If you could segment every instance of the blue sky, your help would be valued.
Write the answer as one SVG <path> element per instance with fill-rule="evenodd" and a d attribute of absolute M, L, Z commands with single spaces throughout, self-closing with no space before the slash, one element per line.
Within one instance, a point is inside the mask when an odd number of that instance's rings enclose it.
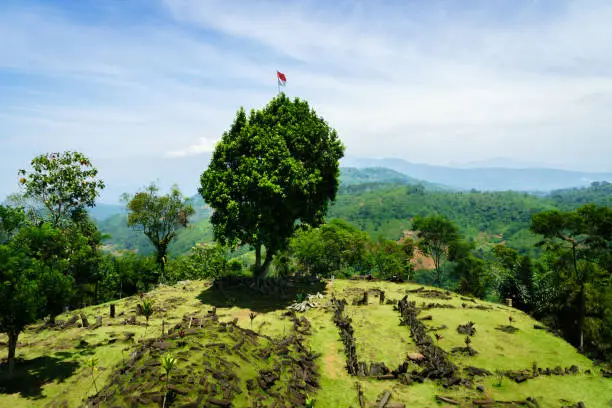
<path fill-rule="evenodd" d="M 572 169 L 612 172 L 612 3 L 608 1 L 514 0 L 327 1 L 91 0 L 3 0 L 0 4 L 0 196 L 16 190 L 16 171 L 37 154 L 48 151 L 81 150 L 98 163 L 103 177 L 118 190 L 144 184 L 157 178 L 169 183 L 187 180 L 194 184 L 214 143 L 230 124 L 238 107 L 254 108 L 264 105 L 276 92 L 275 70 L 279 69 L 288 75 L 288 95 L 304 97 L 337 129 L 351 156 L 394 157 L 434 164 L 461 163 L 497 157 Z M 194 174 L 180 174 L 182 161 L 191 161 Z M 164 174 L 156 174 L 155 162 L 164 163 Z"/>

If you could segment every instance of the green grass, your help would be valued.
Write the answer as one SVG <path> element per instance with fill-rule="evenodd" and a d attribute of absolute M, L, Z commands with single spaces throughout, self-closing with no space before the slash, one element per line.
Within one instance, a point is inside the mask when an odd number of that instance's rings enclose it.
<path fill-rule="evenodd" d="M 465 309 L 460 304 L 476 305 L 453 295 L 451 300 L 421 298 L 418 294 L 409 294 L 409 298 L 418 302 L 453 304 L 456 309 L 433 309 L 422 312 L 434 318 L 425 325 L 449 327 L 439 332 L 444 336 L 438 345 L 449 352 L 454 347 L 463 347 L 465 336 L 457 333 L 457 325 L 474 321 L 477 331 L 470 345 L 479 352 L 474 356 L 450 355 L 451 360 L 460 367 L 471 365 L 492 371 L 531 368 L 535 361 L 540 368 L 576 365 L 582 370 L 579 375 L 539 377 L 518 385 L 506 377 L 498 388 L 494 377 L 477 378 L 474 385 L 483 385 L 487 396 L 499 400 L 524 400 L 528 397 L 536 397 L 541 407 L 559 408 L 564 400 L 574 403 L 581 400 L 589 407 L 607 407 L 612 396 L 612 381 L 601 376 L 597 367 L 563 340 L 547 332 L 532 328 L 536 321 L 522 312 L 499 305 L 477 301 L 491 310 Z M 75 327 L 63 330 L 46 328 L 41 324 L 31 326 L 19 339 L 17 370 L 13 380 L 9 381 L 5 370 L 0 375 L 0 406 L 14 408 L 59 406 L 64 402 L 70 407 L 80 407 L 84 398 L 95 393 L 86 359 L 98 357 L 97 385 L 100 390 L 113 378 L 117 379 L 117 369 L 138 345 L 123 341 L 125 332 L 134 332 L 136 341 L 141 340 L 145 332 L 144 317 L 138 317 L 139 326 L 123 325 L 123 320 L 133 314 L 140 299 L 134 296 L 115 302 L 119 316 L 112 320 L 108 316 L 109 304 L 82 309 L 92 323 L 97 315 L 103 316 L 103 326 L 94 330 Z M 332 322 L 331 310 L 319 307 L 304 314 L 311 322 L 311 335 L 305 339 L 313 351 L 321 354 L 318 360 L 321 388 L 315 396 L 317 407 L 339 407 L 358 406 L 356 382 L 361 384 L 366 400 L 371 404 L 384 389 L 392 390 L 392 399 L 417 407 L 440 407 L 435 400 L 436 394 L 452 397 L 471 407 L 470 398 L 484 398 L 481 393 L 461 387 L 446 389 L 431 381 L 408 386 L 396 382 L 351 377 L 346 373 L 344 351 L 337 329 Z M 238 318 L 238 326 L 248 329 L 252 326 L 248 314 L 253 310 L 257 315 L 253 322 L 253 329 L 276 339 L 290 333 L 292 324 L 281 316 L 296 293 L 323 291 L 322 287 L 294 286 L 287 299 L 262 298 L 244 290 L 220 292 L 212 289 L 207 282 L 191 282 L 185 285 L 159 288 L 148 294 L 155 302 L 156 311 L 150 319 L 146 338 L 155 338 L 160 335 L 163 320 L 167 329 L 181 322 L 184 314 L 203 313 L 214 305 L 222 322 Z M 408 352 L 417 351 L 407 326 L 399 326 L 399 313 L 390 305 L 378 305 L 378 298 L 371 295 L 367 306 L 351 306 L 352 300 L 364 289 L 379 288 L 385 291 L 387 299 L 399 299 L 417 285 L 340 280 L 336 279 L 333 286 L 327 286 L 326 299 L 318 300 L 321 306 L 327 303 L 332 292 L 339 298 L 346 298 L 349 302 L 346 312 L 353 320 L 359 360 L 382 362 L 395 369 Z M 215 358 L 172 345 L 178 354 L 177 373 L 187 373 Z M 240 367 L 235 369 L 244 388 L 245 379 L 255 377 L 259 369 L 267 364 L 248 365 L 236 360 Z M 201 333 L 189 338 L 189 345 L 206 344 L 214 333 Z M 510 314 L 518 331 L 512 335 L 495 329 L 498 325 L 507 325 Z M 234 400 L 235 406 L 252 406 L 245 392 Z M 146 385 L 153 380 L 144 376 L 133 380 Z M 78 347 L 81 338 L 89 344 L 85 348 Z M 57 318 L 66 321 L 72 312 Z M 2 334 L 0 344 L 8 340 Z M 594 374 L 584 374 L 589 368 Z M 155 390 L 162 385 L 155 383 Z"/>

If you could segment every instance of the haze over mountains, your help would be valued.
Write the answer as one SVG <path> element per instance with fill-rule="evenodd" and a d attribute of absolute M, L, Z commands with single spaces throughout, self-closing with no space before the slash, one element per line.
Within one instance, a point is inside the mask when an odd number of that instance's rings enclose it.
<path fill-rule="evenodd" d="M 413 163 L 401 159 L 391 158 L 376 159 L 366 158 L 353 158 L 349 157 L 343 160 L 343 166 L 360 168 L 377 167 L 384 167 L 410 176 L 414 178 L 445 185 L 459 189 L 474 189 L 486 191 L 500 191 L 509 190 L 533 192 L 547 192 L 557 189 L 586 186 L 595 181 L 612 181 L 612 173 L 594 173 L 536 167 L 523 168 L 497 167 L 490 166 L 462 168 Z"/>
<path fill-rule="evenodd" d="M 408 184 L 423 181 L 461 190 L 475 189 L 485 191 L 498 191 L 511 190 L 533 192 L 548 192 L 556 189 L 586 186 L 595 181 L 612 181 L 612 173 L 595 173 L 555 169 L 540 167 L 516 168 L 520 166 L 510 161 L 500 161 L 507 166 L 495 166 L 500 159 L 486 163 L 480 163 L 481 167 L 456 167 L 414 163 L 398 158 L 362 158 L 349 156 L 342 160 L 342 167 L 368 168 L 373 167 L 383 167 L 408 176 L 403 182 Z M 106 203 L 117 203 L 122 193 L 132 193 L 152 181 L 158 181 L 163 189 L 176 182 L 186 195 L 196 194 L 200 176 L 210 161 L 210 152 L 199 155 L 176 158 L 133 158 L 100 160 L 96 161 L 101 177 L 106 181 L 106 188 L 100 201 Z"/>
<path fill-rule="evenodd" d="M 612 173 L 598 173 L 556 169 L 500 158 L 463 164 L 456 164 L 444 166 L 410 162 L 399 158 L 369 158 L 348 156 L 341 161 L 341 166 L 361 169 L 368 168 L 384 168 L 399 173 L 394 175 L 389 172 L 372 172 L 358 176 L 369 178 L 360 182 L 372 181 L 399 182 L 405 184 L 424 184 L 430 190 L 435 187 L 461 190 L 502 191 L 509 190 L 545 193 L 557 189 L 586 186 L 595 181 L 612 181 Z M 123 193 L 133 193 L 154 180 L 164 190 L 176 182 L 186 196 L 196 195 L 200 176 L 210 161 L 211 153 L 176 158 L 168 157 L 163 158 L 141 157 L 93 159 L 106 186 L 99 203 L 118 204 Z M 0 182 L 0 198 L 18 191 L 17 168 L 12 179 L 7 173 Z M 345 170 L 344 179 L 345 184 L 354 173 L 348 174 Z"/>

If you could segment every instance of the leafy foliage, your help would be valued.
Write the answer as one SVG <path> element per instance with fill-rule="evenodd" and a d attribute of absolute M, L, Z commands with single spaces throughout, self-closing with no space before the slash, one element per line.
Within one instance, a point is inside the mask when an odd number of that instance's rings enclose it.
<path fill-rule="evenodd" d="M 97 178 L 98 171 L 87 157 L 78 152 L 67 151 L 62 153 L 54 153 L 39 155 L 31 161 L 32 171 L 28 172 L 23 169 L 19 170 L 20 182 L 25 188 L 25 196 L 40 201 L 49 212 L 51 225 L 56 226 L 73 211 L 87 207 L 93 207 L 100 192 L 105 186 L 103 182 Z"/>
<path fill-rule="evenodd" d="M 345 221 L 337 220 L 332 220 L 328 223 L 324 224 L 319 227 L 298 231 L 289 243 L 290 252 L 295 258 L 298 264 L 298 269 L 303 273 L 324 276 L 329 276 L 347 267 L 355 271 L 367 272 L 368 268 L 366 256 L 366 245 L 369 239 L 367 235 Z"/>
<path fill-rule="evenodd" d="M 9 337 L 8 348 L 8 360 L 12 370 L 18 336 L 27 325 L 33 323 L 38 316 L 43 300 L 40 294 L 37 278 L 38 265 L 19 249 L 11 245 L 0 245 L 0 332 L 6 333 Z"/>
<path fill-rule="evenodd" d="M 417 231 L 418 243 L 419 249 L 425 254 L 433 258 L 435 269 L 435 280 L 437 285 L 441 286 L 443 277 L 442 274 L 441 263 L 448 257 L 450 248 L 459 238 L 459 233 L 457 227 L 449 220 L 442 216 L 435 215 L 427 217 L 415 217 L 413 221 L 413 229 Z"/>
<path fill-rule="evenodd" d="M 335 131 L 309 107 L 307 102 L 297 99 L 292 101 L 281 93 L 261 110 L 253 111 L 247 116 L 243 109 L 239 110 L 229 131 L 225 132 L 214 153 L 208 169 L 201 176 L 200 194 L 214 210 L 211 220 L 216 238 L 221 244 L 230 246 L 247 244 L 253 246 L 256 253 L 255 276 L 265 277 L 274 254 L 286 247 L 299 222 L 314 226 L 320 224 L 326 212 L 329 201 L 334 199 L 338 189 L 339 160 L 343 155 L 344 148 Z M 265 260 L 261 261 L 262 247 L 266 249 Z"/>
<path fill-rule="evenodd" d="M 173 281 L 200 279 L 216 279 L 224 276 L 232 272 L 239 272 L 242 267 L 240 263 L 237 264 L 227 260 L 227 253 L 226 249 L 217 244 L 199 244 L 193 247 L 189 255 L 181 257 L 170 262 L 168 268 L 168 278 Z"/>
<path fill-rule="evenodd" d="M 612 243 L 612 209 L 589 204 L 567 213 L 556 210 L 541 213 L 533 216 L 531 230 L 542 236 L 547 255 L 544 265 L 548 279 L 548 285 L 544 285 L 548 297 L 540 296 L 540 302 L 543 307 L 539 312 L 552 317 L 554 324 L 563 330 L 567 338 L 581 349 L 592 348 L 603 352 L 607 348 L 596 346 L 604 339 L 610 337 L 612 326 L 601 331 L 601 325 L 612 311 L 606 295 L 612 283 L 612 264 L 610 260 L 610 247 Z M 588 326 L 599 326 L 594 330 L 588 330 Z M 578 330 L 574 330 L 576 321 Z M 549 285 L 555 285 L 550 290 Z"/>
<path fill-rule="evenodd" d="M 194 213 L 194 209 L 184 198 L 175 185 L 169 195 L 158 196 L 159 189 L 152 183 L 144 192 L 139 192 L 133 197 L 125 196 L 124 198 L 128 203 L 128 226 L 141 230 L 154 246 L 157 253 L 157 261 L 161 268 L 163 280 L 163 273 L 167 260 L 166 255 L 170 242 L 175 239 L 178 230 L 187 226 L 189 219 Z"/>

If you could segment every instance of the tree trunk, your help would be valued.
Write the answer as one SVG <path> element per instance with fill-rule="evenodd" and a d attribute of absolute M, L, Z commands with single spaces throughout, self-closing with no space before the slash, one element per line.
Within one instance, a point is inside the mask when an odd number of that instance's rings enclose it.
<path fill-rule="evenodd" d="M 7 334 L 8 334 L 8 359 L 9 373 L 9 377 L 12 377 L 15 361 L 14 362 L 16 351 L 17 343 L 19 332 L 15 330 L 9 330 Z"/>
<path fill-rule="evenodd" d="M 434 257 L 433 258 L 434 262 L 435 274 L 435 282 L 438 287 L 442 286 L 441 285 L 441 279 L 440 264 L 440 260 L 439 253 L 436 253 Z"/>
<path fill-rule="evenodd" d="M 261 249 L 262 245 L 261 244 L 257 244 L 255 247 L 255 262 L 254 271 L 256 275 L 259 271 L 261 267 Z"/>
<path fill-rule="evenodd" d="M 586 299 L 585 286 L 584 282 L 581 283 L 580 294 L 579 316 L 578 320 L 579 330 L 579 350 L 584 353 L 584 325 L 586 310 Z"/>
<path fill-rule="evenodd" d="M 576 243 L 572 241 L 572 258 L 575 276 L 576 280 L 580 280 L 579 305 L 578 325 L 579 335 L 579 349 L 582 353 L 584 350 L 584 325 L 586 310 L 586 300 L 585 287 L 586 277 L 584 276 L 579 277 L 577 265 Z M 587 270 L 583 270 L 583 274 L 585 274 Z"/>
<path fill-rule="evenodd" d="M 265 258 L 263 264 L 261 264 L 261 245 L 256 246 L 256 262 L 254 272 L 256 279 L 265 279 L 267 276 L 269 271 L 269 267 L 273 258 L 273 251 L 271 251 L 266 248 L 266 253 Z"/>
<path fill-rule="evenodd" d="M 167 245 L 160 245 L 158 248 L 157 258 L 157 262 L 160 266 L 161 274 L 160 279 L 160 283 L 164 283 L 165 281 L 164 275 L 165 269 L 166 257 L 167 249 Z"/>

